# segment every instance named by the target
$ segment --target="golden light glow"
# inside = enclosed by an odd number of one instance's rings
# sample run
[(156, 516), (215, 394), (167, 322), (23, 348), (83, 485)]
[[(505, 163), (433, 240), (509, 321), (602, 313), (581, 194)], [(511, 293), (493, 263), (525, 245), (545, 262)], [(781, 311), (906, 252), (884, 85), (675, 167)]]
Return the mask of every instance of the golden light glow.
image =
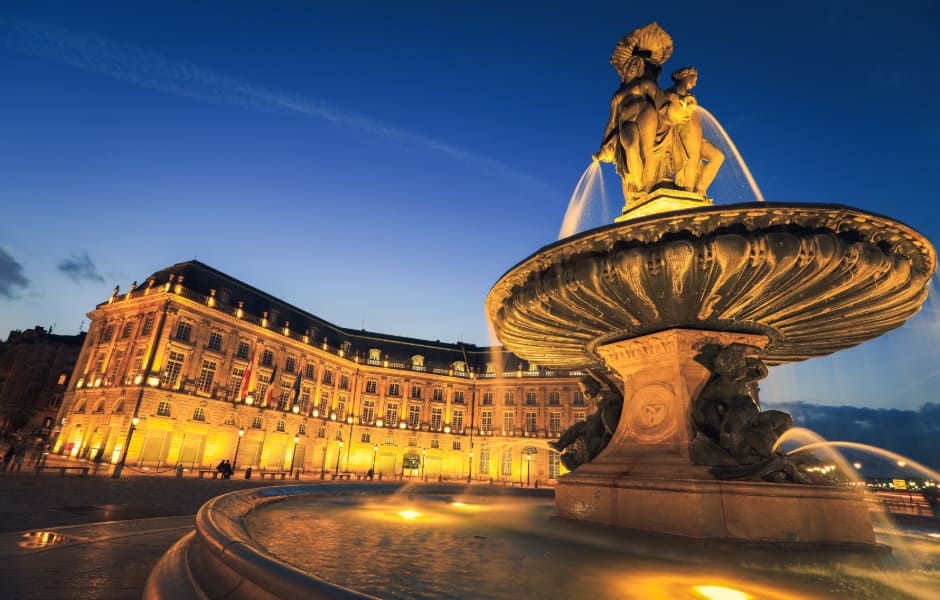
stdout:
[(693, 586), (692, 590), (695, 595), (706, 600), (752, 600), (753, 596), (739, 590), (723, 586), (708, 585), (702, 586)]
[(413, 520), (421, 516), (421, 513), (410, 509), (399, 511), (398, 515), (404, 519), (409, 520)]

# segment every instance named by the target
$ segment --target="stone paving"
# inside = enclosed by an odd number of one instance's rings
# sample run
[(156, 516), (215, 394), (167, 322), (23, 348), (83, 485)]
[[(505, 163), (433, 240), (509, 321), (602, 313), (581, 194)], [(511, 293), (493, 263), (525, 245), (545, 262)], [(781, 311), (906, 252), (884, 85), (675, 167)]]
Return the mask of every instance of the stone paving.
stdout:
[[(145, 474), (126, 469), (121, 479), (112, 479), (106, 469), (97, 475), (79, 476), (73, 473), (62, 476), (51, 472), (38, 475), (24, 465), (22, 473), (0, 473), (0, 598), (13, 600), (138, 599), (149, 571), (166, 549), (193, 527), (195, 513), (204, 502), (217, 495), (241, 488), (277, 485), (291, 482), (237, 478), (226, 480), (201, 479), (191, 474), (176, 479), (171, 470), (160, 474)], [(313, 478), (303, 478), (301, 482), (313, 482)]]

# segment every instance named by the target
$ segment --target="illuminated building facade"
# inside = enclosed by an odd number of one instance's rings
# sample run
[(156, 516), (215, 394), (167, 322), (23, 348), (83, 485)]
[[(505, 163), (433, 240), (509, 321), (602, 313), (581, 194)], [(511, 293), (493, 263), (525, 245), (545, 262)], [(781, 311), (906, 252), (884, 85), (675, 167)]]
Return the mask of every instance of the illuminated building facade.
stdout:
[(559, 456), (546, 443), (592, 411), (578, 389), (579, 372), (549, 371), (494, 348), (426, 341), (338, 327), (195, 260), (154, 272), (143, 285), (112, 296), (89, 313), (91, 324), (63, 401), (55, 453), (150, 469), (210, 469), (226, 458), (240, 470), (250, 466), (260, 471), (298, 471), (328, 478), (337, 473), (365, 474), (372, 467), (377, 475), (524, 484), (551, 483), (560, 472)]

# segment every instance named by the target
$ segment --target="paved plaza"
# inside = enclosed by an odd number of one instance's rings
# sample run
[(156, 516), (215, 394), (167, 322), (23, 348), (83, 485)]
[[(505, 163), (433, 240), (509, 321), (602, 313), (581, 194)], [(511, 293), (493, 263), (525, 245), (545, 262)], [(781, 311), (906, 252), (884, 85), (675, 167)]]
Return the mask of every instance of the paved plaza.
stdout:
[(232, 490), (285, 483), (278, 481), (251, 479), (201, 479), (189, 473), (178, 479), (171, 472), (144, 474), (127, 469), (121, 479), (112, 479), (103, 469), (99, 475), (79, 476), (75, 474), (36, 473), (24, 466), (22, 473), (0, 473), (0, 598), (13, 600), (138, 599), (149, 571), (166, 549), (193, 527), (195, 513), (202, 504), (212, 497)]

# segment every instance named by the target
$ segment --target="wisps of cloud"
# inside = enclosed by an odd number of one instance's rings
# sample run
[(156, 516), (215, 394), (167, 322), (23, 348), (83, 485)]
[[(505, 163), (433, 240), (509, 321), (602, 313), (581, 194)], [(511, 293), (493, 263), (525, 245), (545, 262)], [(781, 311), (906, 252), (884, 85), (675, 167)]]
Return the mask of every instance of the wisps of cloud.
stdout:
[(378, 120), (371, 117), (293, 95), (264, 88), (188, 62), (171, 60), (157, 53), (131, 44), (115, 42), (101, 37), (78, 33), (45, 23), (0, 17), (0, 43), (14, 50), (60, 62), (81, 70), (88, 71), (162, 92), (206, 102), (265, 112), (288, 112), (315, 118), (363, 134), (442, 155), (481, 168), (526, 185), (546, 188), (541, 181), (491, 158), (479, 156), (460, 148)]
[(25, 271), (23, 265), (16, 260), (6, 249), (0, 247), (0, 296), (9, 299), (15, 299), (19, 297), (19, 292), (27, 289), (29, 285), (29, 280), (25, 275)]
[(58, 270), (77, 283), (83, 281), (90, 281), (98, 283), (102, 283), (105, 281), (103, 276), (97, 270), (96, 266), (86, 252), (80, 255), (74, 254), (71, 257), (61, 260), (57, 266)]

